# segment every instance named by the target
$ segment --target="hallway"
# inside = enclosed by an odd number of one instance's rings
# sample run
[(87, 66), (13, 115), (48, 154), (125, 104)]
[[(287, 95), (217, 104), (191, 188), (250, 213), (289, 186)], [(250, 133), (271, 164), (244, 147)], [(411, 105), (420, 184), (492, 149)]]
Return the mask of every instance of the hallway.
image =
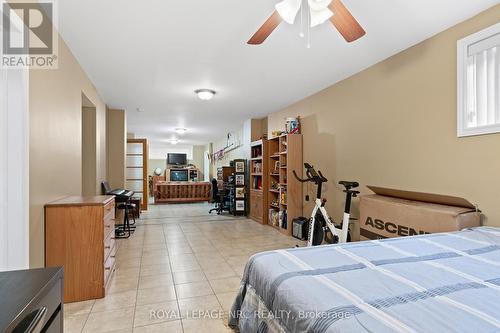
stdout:
[(65, 305), (65, 332), (73, 333), (122, 332), (232, 332), (225, 324), (228, 312), (236, 295), (247, 260), (253, 253), (295, 246), (299, 241), (281, 234), (271, 227), (261, 225), (251, 220), (227, 215), (208, 215), (209, 204), (193, 204), (150, 206), (150, 210), (142, 214), (135, 233), (128, 239), (118, 241), (117, 268), (109, 288), (109, 293), (104, 299), (70, 304)]

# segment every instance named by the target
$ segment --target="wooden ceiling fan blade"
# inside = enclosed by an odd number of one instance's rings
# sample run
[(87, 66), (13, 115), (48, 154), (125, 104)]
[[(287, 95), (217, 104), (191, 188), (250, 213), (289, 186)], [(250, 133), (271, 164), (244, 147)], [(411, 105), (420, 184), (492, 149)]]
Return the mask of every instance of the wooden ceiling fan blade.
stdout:
[(352, 42), (364, 36), (366, 33), (365, 31), (354, 17), (341, 1), (342, 0), (334, 0), (330, 3), (329, 8), (334, 14), (330, 19), (331, 22), (341, 34), (347, 42)]
[(247, 43), (251, 45), (258, 45), (263, 43), (269, 36), (278, 26), (282, 21), (282, 19), (278, 12), (275, 10), (271, 16), (268, 19), (251, 38)]

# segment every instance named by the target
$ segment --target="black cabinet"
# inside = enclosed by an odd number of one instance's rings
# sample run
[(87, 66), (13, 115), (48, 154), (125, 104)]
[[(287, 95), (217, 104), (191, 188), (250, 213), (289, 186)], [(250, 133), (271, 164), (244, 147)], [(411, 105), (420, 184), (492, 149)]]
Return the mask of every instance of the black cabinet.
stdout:
[(232, 177), (230, 192), (231, 210), (230, 210), (233, 215), (247, 215), (248, 190), (248, 180), (249, 178), (247, 172), (248, 168), (247, 164), (247, 160), (243, 159), (236, 159), (230, 163), (233, 168), (234, 166), (234, 173)]
[(0, 332), (11, 333), (33, 333), (46, 332), (63, 333), (63, 268), (48, 268), (46, 269), (39, 269), (5, 272), (0, 272)]

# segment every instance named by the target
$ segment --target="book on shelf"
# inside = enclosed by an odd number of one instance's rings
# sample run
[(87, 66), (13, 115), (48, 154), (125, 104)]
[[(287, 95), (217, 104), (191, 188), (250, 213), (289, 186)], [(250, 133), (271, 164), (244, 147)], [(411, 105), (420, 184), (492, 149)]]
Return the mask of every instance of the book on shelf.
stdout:
[(253, 189), (258, 190), (262, 190), (262, 177), (254, 177), (253, 182)]

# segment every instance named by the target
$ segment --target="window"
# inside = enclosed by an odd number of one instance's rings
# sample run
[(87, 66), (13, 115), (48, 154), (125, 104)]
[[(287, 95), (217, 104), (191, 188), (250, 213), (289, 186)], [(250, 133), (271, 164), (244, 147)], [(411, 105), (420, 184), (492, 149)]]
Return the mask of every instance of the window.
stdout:
[(500, 133), (500, 23), (491, 27), (458, 41), (458, 137), (495, 133)]

